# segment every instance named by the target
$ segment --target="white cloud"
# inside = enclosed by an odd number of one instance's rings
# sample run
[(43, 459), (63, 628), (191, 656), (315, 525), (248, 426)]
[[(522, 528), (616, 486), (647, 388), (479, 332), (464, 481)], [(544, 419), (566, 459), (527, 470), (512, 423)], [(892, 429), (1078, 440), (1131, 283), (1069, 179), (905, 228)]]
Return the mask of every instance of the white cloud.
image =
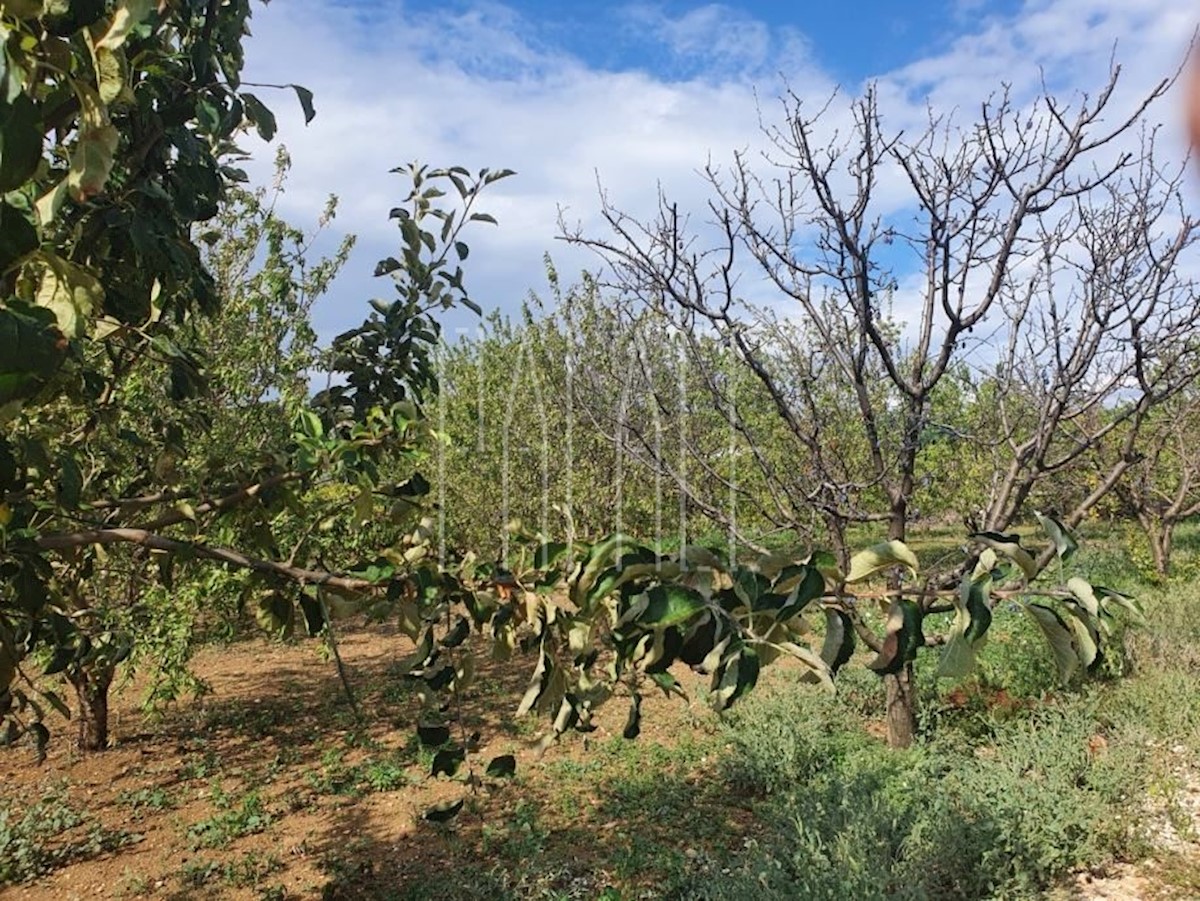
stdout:
[[(406, 187), (388, 169), (416, 158), (436, 165), (512, 167), (520, 176), (497, 185), (484, 205), (500, 219), (500, 228), (476, 231), (466, 279), (478, 303), (512, 311), (529, 290), (542, 287), (542, 255), (550, 249), (565, 277), (593, 261), (555, 242), (558, 207), (565, 207), (568, 219), (596, 223), (598, 176), (615, 205), (639, 214), (652, 211), (658, 185), (701, 218), (708, 192), (697, 173), (709, 157), (725, 162), (736, 149), (761, 146), (754, 81), (767, 99), (776, 90), (770, 74), (781, 70), (798, 95), (825, 99), (834, 87), (829, 77), (814, 69), (799, 31), (776, 31), (726, 6), (706, 5), (672, 19), (651, 5), (629, 7), (630, 21), (643, 23), (676, 57), (701, 66), (689, 77), (670, 80), (645, 71), (600, 71), (536, 39), (537, 29), (503, 6), (487, 4), (465, 14), (414, 14), (395, 4), (364, 6), (328, 0), (286, 0), (255, 13), (247, 79), (262, 82), (300, 82), (315, 91), (318, 116), (306, 129), (292, 97), (280, 95), (273, 103), (295, 165), (284, 212), (300, 221), (313, 221), (331, 191), (343, 199), (337, 226), (361, 235), (346, 276), (318, 309), (318, 324), (327, 332), (356, 323), (366, 310), (364, 300), (387, 289), (368, 277), (376, 259), (395, 251), (395, 233), (386, 216)], [(938, 109), (958, 108), (968, 122), (984, 98), (1006, 80), (1023, 99), (1040, 84), (1039, 66), (1056, 90), (1094, 89), (1103, 83), (1114, 41), (1127, 69), (1117, 109), (1169, 70), (1190, 37), (1192, 21), (1174, 0), (1029, 0), (1018, 17), (979, 19), (979, 30), (952, 43), (946, 51), (881, 76), (881, 100), (893, 127), (922, 122), (927, 98)], [(906, 202), (895, 183), (891, 203)], [(265, 174), (269, 152), (256, 170)]]

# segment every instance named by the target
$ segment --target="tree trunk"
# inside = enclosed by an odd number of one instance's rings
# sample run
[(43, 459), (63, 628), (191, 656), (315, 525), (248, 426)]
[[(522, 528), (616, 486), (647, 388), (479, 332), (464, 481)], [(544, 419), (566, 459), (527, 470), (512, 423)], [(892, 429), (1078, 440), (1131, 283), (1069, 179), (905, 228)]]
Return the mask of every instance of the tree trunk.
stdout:
[(1166, 518), (1156, 523), (1157, 527), (1148, 531), (1148, 535), (1151, 551), (1156, 572), (1160, 577), (1165, 577), (1169, 574), (1172, 549), (1174, 523)]
[(83, 752), (93, 752), (105, 750), (108, 745), (108, 691), (115, 671), (110, 667), (73, 669), (68, 678), (75, 690), (78, 709), (78, 749)]
[(883, 676), (886, 695), (886, 718), (888, 746), (892, 748), (906, 748), (912, 745), (916, 730), (916, 688), (912, 665), (907, 663), (898, 674)]
[[(886, 702), (887, 741), (890, 748), (907, 748), (912, 744), (916, 730), (916, 691), (914, 671), (911, 663), (907, 663), (898, 673), (883, 676)], [(889, 528), (889, 539), (905, 541), (907, 530), (907, 493), (902, 493), (899, 497), (893, 498)], [(895, 581), (890, 587), (899, 588), (901, 582)]]

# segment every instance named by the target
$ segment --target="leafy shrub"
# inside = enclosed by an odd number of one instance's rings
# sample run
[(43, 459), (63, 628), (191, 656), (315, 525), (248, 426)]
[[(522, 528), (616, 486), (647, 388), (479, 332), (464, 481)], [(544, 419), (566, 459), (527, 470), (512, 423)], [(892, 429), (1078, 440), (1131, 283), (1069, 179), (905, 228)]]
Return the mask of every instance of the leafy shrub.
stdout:
[(751, 699), (727, 721), (732, 751), (724, 767), (733, 788), (764, 793), (774, 800), (771, 834), (750, 844), (733, 868), (700, 863), (683, 883), (681, 896), (704, 898), (898, 899), (1024, 897), (1042, 890), (1071, 871), (1120, 856), (1136, 836), (1137, 798), (1143, 796), (1147, 769), (1144, 749), (1134, 742), (1107, 743), (1095, 701), (1088, 696), (1041, 709), (1035, 715), (992, 724), (990, 742), (970, 747), (952, 734), (901, 752), (886, 750), (847, 715), (843, 706), (796, 689)]
[(21, 810), (20, 805), (10, 802), (0, 809), (0, 885), (29, 881), (75, 861), (118, 848), (137, 838), (125, 832), (105, 829), (71, 806), (63, 787), (49, 789), (39, 800)]

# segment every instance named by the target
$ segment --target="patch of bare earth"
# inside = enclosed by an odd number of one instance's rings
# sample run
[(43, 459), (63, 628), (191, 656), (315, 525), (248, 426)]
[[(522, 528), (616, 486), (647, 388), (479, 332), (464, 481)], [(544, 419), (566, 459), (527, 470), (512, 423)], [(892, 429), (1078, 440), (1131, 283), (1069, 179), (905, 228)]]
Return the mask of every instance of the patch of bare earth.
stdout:
[[(528, 659), (481, 666), (475, 684), (462, 698), (462, 724), (479, 735), (475, 772), (499, 753), (517, 756), (516, 783), (489, 778), (473, 793), (462, 777), (429, 779), (429, 752), (419, 748), (413, 732), (420, 703), (394, 668), (412, 644), (392, 629), (382, 627), (348, 631), (338, 643), (364, 716), (355, 720), (333, 668), (311, 641), (282, 646), (257, 640), (200, 652), (192, 667), (212, 688), (211, 694), (183, 702), (156, 721), (147, 721), (138, 710), (139, 686), (134, 682), (113, 697), (112, 748), (100, 754), (80, 755), (71, 748), (71, 724), (61, 724), (44, 765), (35, 766), (28, 747), (0, 750), (0, 801), (31, 803), (59, 788), (68, 804), (110, 833), (127, 833), (123, 848), (78, 859), (31, 882), (1, 889), (5, 898), (40, 901), (104, 898), (352, 898), (423, 897), (419, 885), (475, 877), (483, 854), (507, 853), (517, 865), (524, 847), (561, 858), (561, 880), (594, 897), (597, 869), (635, 844), (601, 778), (573, 783), (564, 797), (560, 774), (575, 770), (597, 772), (596, 748), (620, 735), (627, 710), (619, 701), (602, 708), (593, 734), (571, 736), (539, 758), (533, 746), (542, 721), (515, 721), (511, 712), (531, 673)], [(711, 734), (713, 719), (702, 704), (657, 697), (646, 699), (641, 741), (629, 745), (635, 776), (638, 751), (674, 745), (681, 735)], [(696, 763), (680, 761), (678, 777), (682, 791), (696, 790), (695, 811), (743, 836), (750, 812), (712, 796), (707, 812)], [(429, 807), (462, 798), (467, 806), (450, 827), (422, 820)]]

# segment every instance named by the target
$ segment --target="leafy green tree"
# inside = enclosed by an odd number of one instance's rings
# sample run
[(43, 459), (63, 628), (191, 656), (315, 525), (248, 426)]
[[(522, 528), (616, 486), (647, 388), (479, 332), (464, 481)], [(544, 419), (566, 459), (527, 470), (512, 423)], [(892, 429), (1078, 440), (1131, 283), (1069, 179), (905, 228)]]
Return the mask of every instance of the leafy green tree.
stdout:
[[(57, 696), (27, 678), (24, 668), (36, 662), (74, 677), (85, 715), (80, 737), (86, 747), (103, 745), (103, 702), (113, 668), (132, 647), (116, 611), (138, 609), (150, 576), (170, 592), (176, 568), (215, 564), (257, 574), (254, 600), (262, 622), (284, 624), (301, 607), (313, 632), (325, 628), (330, 604), (322, 592), (361, 594), (392, 583), (395, 569), (334, 570), (308, 551), (324, 510), (358, 497), (350, 512), (369, 519), (378, 489), (398, 504), (417, 505), (423, 482), (380, 485), (380, 462), (417, 460), (430, 433), (416, 406), (434, 385), (431, 363), (439, 310), (468, 301), (457, 261), (468, 254), (461, 231), (472, 220), (494, 221), (471, 210), (480, 188), (504, 174), (402, 167), (414, 188), (393, 214), (400, 227), (403, 263), (391, 257), (378, 268), (394, 282), (395, 299), (378, 301), (364, 325), (336, 338), (320, 361), (330, 386), (311, 399), (305, 387), (313, 350), (306, 306), (335, 273), (341, 254), (305, 271), (303, 242), (251, 195), (235, 195), (228, 210), (256, 208), (257, 223), (241, 247), (219, 241), (221, 204), (243, 176), (236, 139), (249, 126), (268, 140), (276, 131), (272, 114), (239, 80), (249, 2), (162, 4), (127, 0), (92, 4), (10, 4), (0, 8), (0, 135), (3, 141), (0, 277), (0, 400), (5, 426), (0, 442), (0, 709), (8, 739), (30, 733), (41, 748), (48, 738), (43, 705), (63, 706)], [(203, 324), (226, 301), (214, 275), (237, 279), (262, 245), (267, 265), (248, 282), (235, 285), (227, 321)], [(262, 344), (286, 350), (274, 368), (254, 369)], [(452, 211), (435, 205), (441, 182), (458, 191)], [(286, 552), (276, 531), (279, 515), (296, 525)], [(308, 118), (313, 114), (311, 94), (294, 88)], [(399, 537), (388, 535), (408, 551), (426, 535)], [(196, 426), (210, 418), (216, 427), (210, 436)]]

